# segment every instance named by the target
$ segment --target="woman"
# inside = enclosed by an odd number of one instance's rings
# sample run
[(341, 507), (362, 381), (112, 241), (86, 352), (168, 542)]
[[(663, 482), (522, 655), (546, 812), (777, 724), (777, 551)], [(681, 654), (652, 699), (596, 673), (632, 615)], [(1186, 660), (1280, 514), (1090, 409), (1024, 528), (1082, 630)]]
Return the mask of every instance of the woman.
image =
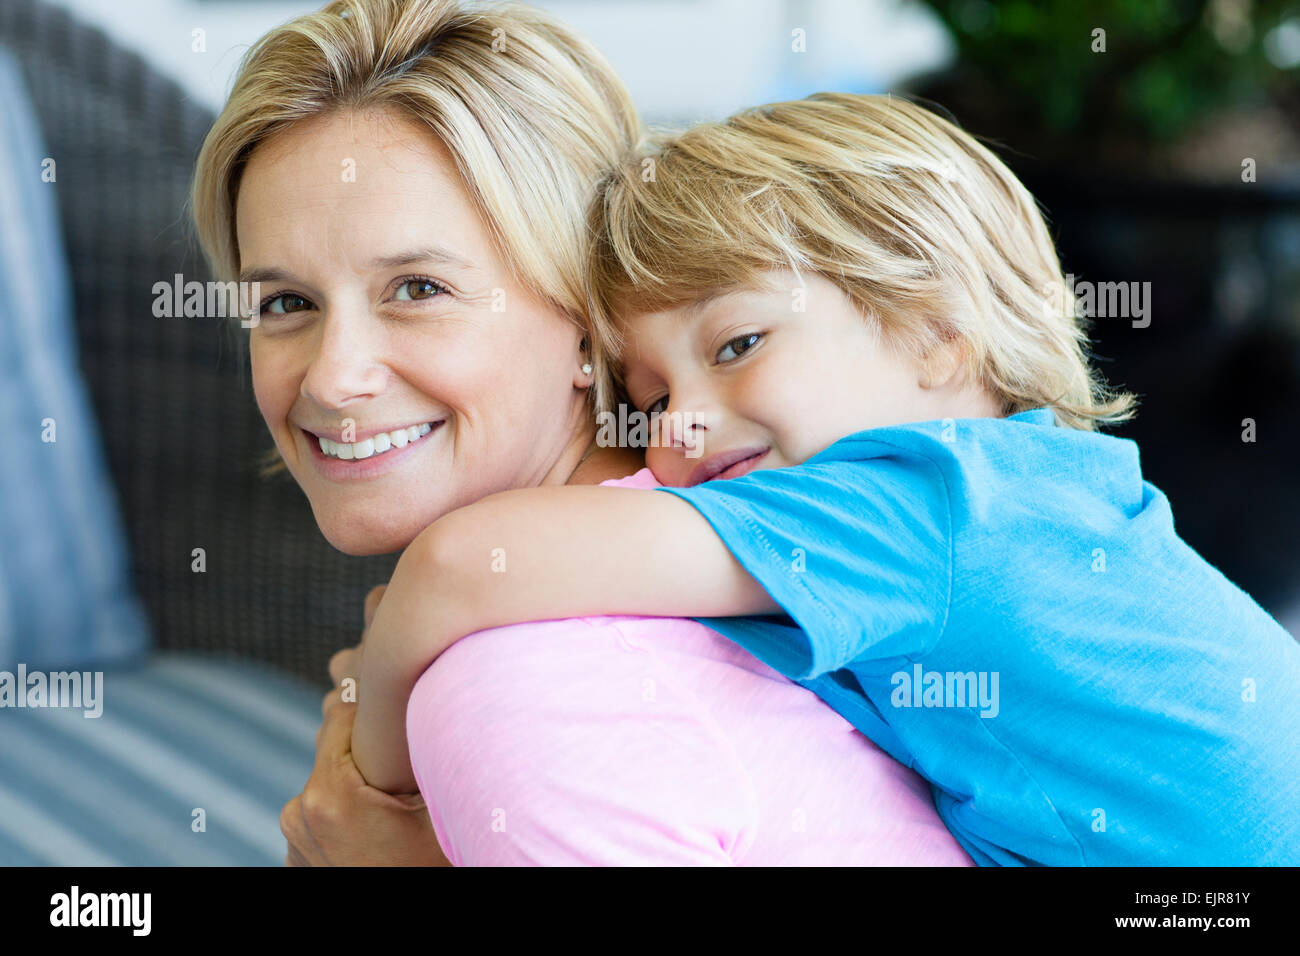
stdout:
[[(454, 508), (507, 488), (622, 479), (642, 467), (636, 451), (597, 447), (593, 413), (611, 406), (609, 326), (587, 307), (583, 272), (586, 212), (601, 177), (634, 144), (639, 126), (625, 91), (601, 56), (540, 12), (517, 7), (469, 13), (452, 0), (340, 0), (272, 32), (253, 47), (199, 158), (193, 204), (202, 242), (219, 276), (261, 282), (261, 318), (250, 334), (254, 391), (282, 461), (307, 495), (323, 534), (336, 548), (357, 555), (401, 550), (428, 524)], [(940, 824), (921, 780), (888, 759), (819, 700), (694, 621), (591, 618), (487, 630), (462, 641), (428, 670), (407, 707), (412, 761), (425, 798), (384, 795), (365, 786), (349, 757), (350, 704), (327, 695), (314, 777), (281, 816), (293, 863), (623, 863), (970, 862)], [(346, 654), (330, 668), (336, 681), (348, 673)]]

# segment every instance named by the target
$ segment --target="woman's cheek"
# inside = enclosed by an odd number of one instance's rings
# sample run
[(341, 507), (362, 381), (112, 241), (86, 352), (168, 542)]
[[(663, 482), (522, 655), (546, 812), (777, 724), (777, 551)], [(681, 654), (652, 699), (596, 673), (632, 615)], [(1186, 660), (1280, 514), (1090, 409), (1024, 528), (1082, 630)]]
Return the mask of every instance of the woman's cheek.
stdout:
[(270, 430), (275, 434), (279, 429), (287, 427), (287, 417), (292, 406), (296, 383), (290, 379), (279, 366), (286, 363), (275, 363), (276, 351), (267, 349), (264, 343), (259, 343), (255, 333), (250, 345), (250, 363), (255, 401)]
[(253, 332), (250, 341), (250, 365), (253, 391), (256, 403), (267, 424), (273, 428), (278, 418), (282, 418), (283, 414), (276, 416), (275, 411), (274, 395), (271, 390), (271, 385), (276, 379), (269, 373), (264, 346), (259, 343), (257, 333)]

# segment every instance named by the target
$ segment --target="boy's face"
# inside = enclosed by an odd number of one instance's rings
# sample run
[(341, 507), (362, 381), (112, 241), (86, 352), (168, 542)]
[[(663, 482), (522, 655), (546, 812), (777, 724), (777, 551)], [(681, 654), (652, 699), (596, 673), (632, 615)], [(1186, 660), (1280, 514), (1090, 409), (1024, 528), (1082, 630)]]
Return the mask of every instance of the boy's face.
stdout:
[[(853, 302), (832, 283), (818, 275), (804, 275), (802, 283), (791, 271), (773, 273), (766, 287), (747, 288), (671, 309), (625, 317), (624, 379), (633, 405), (646, 414), (660, 413), (645, 460), (662, 484), (682, 487), (717, 478), (734, 478), (756, 469), (784, 467), (800, 463), (844, 436), (869, 428), (947, 417), (964, 407), (950, 389), (923, 386), (921, 371), (881, 342)], [(995, 414), (988, 410), (964, 414)]]

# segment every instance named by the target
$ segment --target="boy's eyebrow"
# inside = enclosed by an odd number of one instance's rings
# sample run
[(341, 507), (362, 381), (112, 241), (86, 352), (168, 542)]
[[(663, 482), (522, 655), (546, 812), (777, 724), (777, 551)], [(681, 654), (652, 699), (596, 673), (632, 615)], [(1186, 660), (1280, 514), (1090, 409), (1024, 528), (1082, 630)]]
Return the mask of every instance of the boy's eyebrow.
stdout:
[[(374, 258), (369, 265), (370, 270), (401, 267), (417, 262), (428, 261), (467, 270), (471, 268), (470, 264), (450, 251), (438, 246), (427, 246)], [(277, 267), (251, 268), (241, 271), (239, 281), (244, 283), (292, 280), (293, 276), (287, 270)]]
[(784, 292), (784, 287), (763, 276), (751, 282), (733, 282), (704, 292), (681, 309), (681, 317), (686, 318), (694, 318), (721, 299), (732, 296), (742, 296), (747, 295), (760, 296)]
[(733, 285), (712, 290), (695, 299), (682, 309), (682, 318), (697, 318), (701, 313), (721, 299), (727, 297), (755, 290)]

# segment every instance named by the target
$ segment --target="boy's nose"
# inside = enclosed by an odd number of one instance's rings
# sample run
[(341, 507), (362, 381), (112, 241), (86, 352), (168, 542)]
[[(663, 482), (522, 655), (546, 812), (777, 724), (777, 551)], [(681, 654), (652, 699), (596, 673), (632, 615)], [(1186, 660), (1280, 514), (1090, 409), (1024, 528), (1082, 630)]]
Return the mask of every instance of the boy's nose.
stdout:
[(682, 449), (689, 458), (699, 453), (711, 429), (716, 425), (716, 413), (676, 407), (671, 407), (659, 416), (659, 424), (661, 443), (668, 447)]

